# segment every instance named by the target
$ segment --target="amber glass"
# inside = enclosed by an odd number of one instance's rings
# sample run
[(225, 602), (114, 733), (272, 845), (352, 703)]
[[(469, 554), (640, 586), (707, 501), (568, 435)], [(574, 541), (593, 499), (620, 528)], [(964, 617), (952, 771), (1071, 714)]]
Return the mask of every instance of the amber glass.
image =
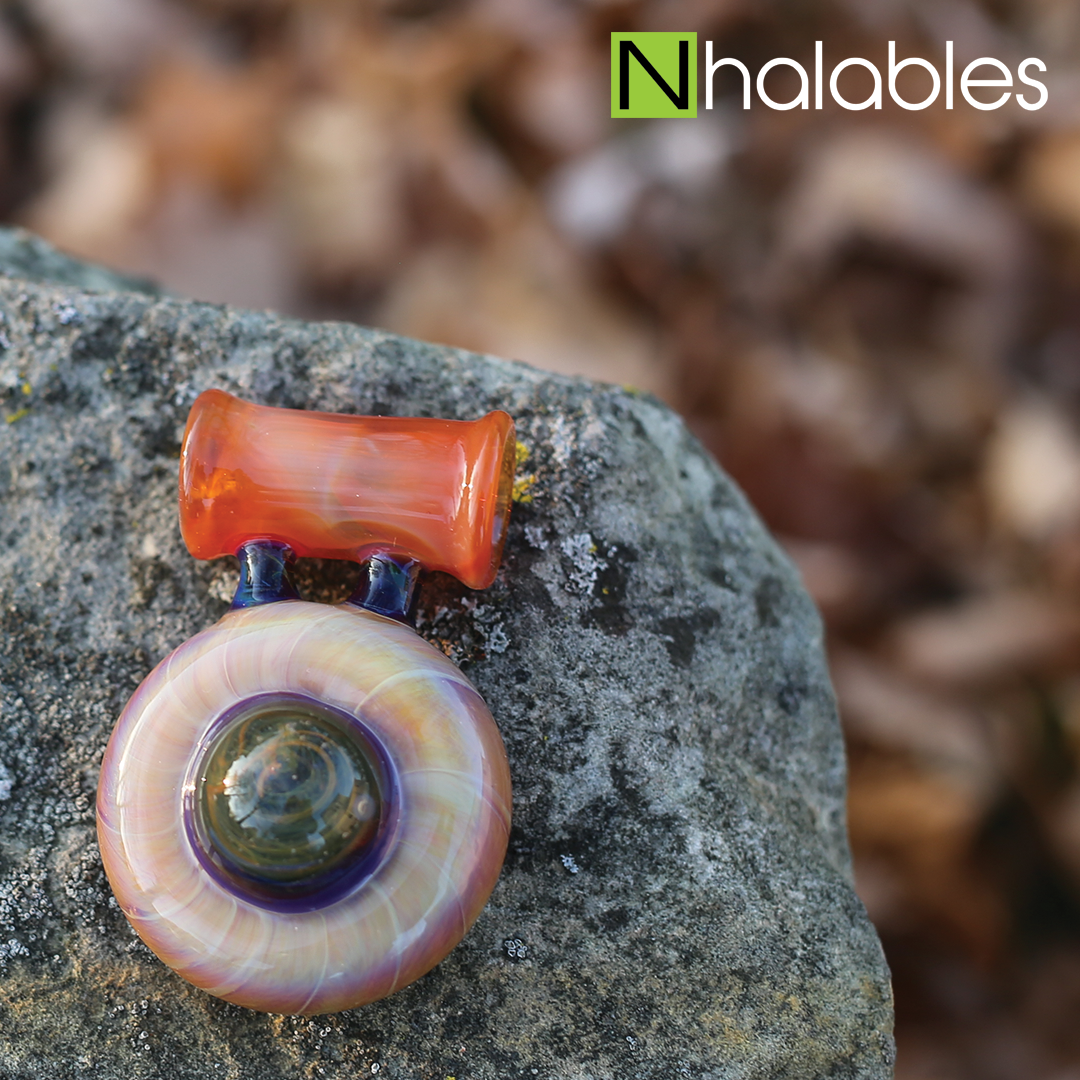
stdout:
[(477, 421), (351, 416), (252, 405), (218, 389), (201, 394), (190, 412), (181, 456), (180, 511), (182, 533), (191, 555), (204, 560), (237, 552), (243, 543), (262, 538), (287, 544), (299, 555), (361, 561), (377, 553), (391, 553), (418, 559), (426, 569), (450, 572), (471, 588), (487, 587), (495, 577), (505, 536), (515, 461), (514, 424), (505, 412), (492, 412)]

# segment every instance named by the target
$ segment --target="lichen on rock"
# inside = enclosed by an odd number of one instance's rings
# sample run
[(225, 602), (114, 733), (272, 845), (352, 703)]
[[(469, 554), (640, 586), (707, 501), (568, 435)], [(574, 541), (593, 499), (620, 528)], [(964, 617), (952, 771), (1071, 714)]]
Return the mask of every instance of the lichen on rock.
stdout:
[[(891, 997), (882, 952), (853, 887), (844, 824), (844, 760), (817, 615), (791, 568), (742, 497), (669, 409), (648, 397), (350, 325), (307, 323), (169, 298), (58, 256), (24, 234), (4, 233), (0, 251), (0, 531), (0, 1074), (14, 1078), (62, 1077), (263, 1080), (269, 1076), (467, 1078), (885, 1078), (892, 1072)], [(197, 393), (213, 385), (265, 404), (346, 412), (473, 418), (494, 407), (512, 413), (527, 451), (528, 497), (515, 502), (503, 569), (491, 590), (474, 594), (441, 574), (424, 582), (417, 629), (465, 666), (503, 730), (515, 786), (514, 825), (505, 869), (488, 906), (463, 943), (434, 971), (393, 997), (347, 1014), (304, 1019), (249, 1013), (196, 991), (163, 967), (132, 934), (111, 896), (95, 850), (93, 804), (97, 768), (115, 716), (152, 664), (225, 611), (235, 565), (195, 563), (182, 547), (175, 512), (177, 458), (185, 416)], [(350, 568), (306, 562), (297, 576), (309, 599), (335, 599), (350, 589)]]

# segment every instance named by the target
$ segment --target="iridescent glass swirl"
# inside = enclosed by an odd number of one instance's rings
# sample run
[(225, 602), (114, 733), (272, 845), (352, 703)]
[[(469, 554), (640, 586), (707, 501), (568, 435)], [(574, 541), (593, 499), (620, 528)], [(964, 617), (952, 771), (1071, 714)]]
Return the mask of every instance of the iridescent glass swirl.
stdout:
[[(214, 626), (183, 644), (149, 675), (122, 713), (103, 762), (98, 805), (99, 837), (105, 866), (121, 907), (148, 947), (193, 984), (237, 1004), (272, 1012), (313, 1014), (355, 1007), (391, 993), (425, 973), (450, 951), (479, 915), (498, 877), (510, 825), (510, 782), (501, 738), (483, 701), (458, 669), (404, 625), (356, 608), (287, 601), (232, 611)], [(321, 834), (333, 852), (322, 862), (310, 828), (293, 864), (282, 854), (299, 832), (262, 825), (262, 837), (215, 831), (215, 800), (237, 798), (237, 820), (258, 803), (238, 761), (267, 742), (235, 740), (248, 710), (248, 721), (265, 713), (295, 747), (304, 730), (305, 750), (296, 756), (282, 746), (265, 752), (296, 775), (277, 779), (304, 792), (301, 816), (321, 801), (352, 798), (360, 828), (324, 806), (320, 820), (342, 830)], [(324, 776), (322, 789), (304, 788), (303, 773), (331, 743), (343, 740), (358, 753), (348, 797)], [(379, 803), (376, 827), (365, 833), (364, 784)], [(271, 816), (273, 798), (254, 811)]]

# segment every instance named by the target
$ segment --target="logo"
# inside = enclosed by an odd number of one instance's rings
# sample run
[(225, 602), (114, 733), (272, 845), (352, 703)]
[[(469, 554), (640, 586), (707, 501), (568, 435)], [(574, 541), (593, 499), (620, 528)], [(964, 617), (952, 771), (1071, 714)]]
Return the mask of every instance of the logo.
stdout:
[(611, 116), (615, 118), (694, 118), (697, 114), (697, 33), (635, 32), (611, 34)]
[[(944, 97), (944, 109), (953, 110), (958, 86), (962, 100), (979, 111), (995, 111), (1014, 98), (1018, 107), (1031, 112), (1045, 107), (1049, 96), (1047, 84), (1031, 76), (1031, 68), (1045, 74), (1048, 66), (1040, 59), (1032, 56), (1017, 63), (1015, 77), (1011, 68), (996, 57), (985, 56), (972, 59), (962, 66), (954, 61), (954, 41), (944, 42), (944, 76), (935, 63), (920, 57), (897, 58), (896, 41), (888, 41), (887, 65), (859, 57), (846, 58), (828, 70), (823, 59), (823, 41), (816, 41), (811, 72), (794, 58), (773, 58), (758, 69), (756, 79), (743, 61), (730, 56), (714, 60), (714, 41), (705, 41), (704, 109), (713, 109), (714, 77), (718, 69), (729, 67), (741, 82), (742, 109), (750, 109), (754, 88), (760, 101), (772, 110), (823, 109), (825, 83), (832, 101), (845, 111), (882, 110), (886, 86), (891, 101), (904, 110), (921, 111)], [(697, 114), (697, 34), (693, 32), (624, 32), (611, 34), (611, 117), (616, 118), (694, 118)], [(785, 101), (774, 100), (766, 86), (767, 77), (777, 67), (792, 69), (798, 78), (800, 90), (795, 97)], [(845, 73), (852, 67), (863, 68), (873, 80), (873, 92), (863, 100), (853, 101), (848, 98), (850, 79)], [(897, 80), (907, 68), (923, 69), (922, 99), (910, 100)], [(972, 92), (975, 87), (1002, 91), (991, 101)], [(997, 77), (985, 79), (988, 69)]]

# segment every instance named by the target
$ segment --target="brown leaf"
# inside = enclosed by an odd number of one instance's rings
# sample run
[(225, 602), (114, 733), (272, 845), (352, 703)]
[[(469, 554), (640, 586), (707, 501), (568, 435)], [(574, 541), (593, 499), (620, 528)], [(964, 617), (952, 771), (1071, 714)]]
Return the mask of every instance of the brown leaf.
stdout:
[(911, 616), (898, 623), (888, 636), (886, 650), (903, 670), (916, 677), (953, 685), (996, 683), (1031, 671), (1052, 669), (1064, 663), (1075, 663), (1076, 648), (1080, 641), (1080, 609), (1034, 592), (1017, 590), (976, 597), (958, 605)]

